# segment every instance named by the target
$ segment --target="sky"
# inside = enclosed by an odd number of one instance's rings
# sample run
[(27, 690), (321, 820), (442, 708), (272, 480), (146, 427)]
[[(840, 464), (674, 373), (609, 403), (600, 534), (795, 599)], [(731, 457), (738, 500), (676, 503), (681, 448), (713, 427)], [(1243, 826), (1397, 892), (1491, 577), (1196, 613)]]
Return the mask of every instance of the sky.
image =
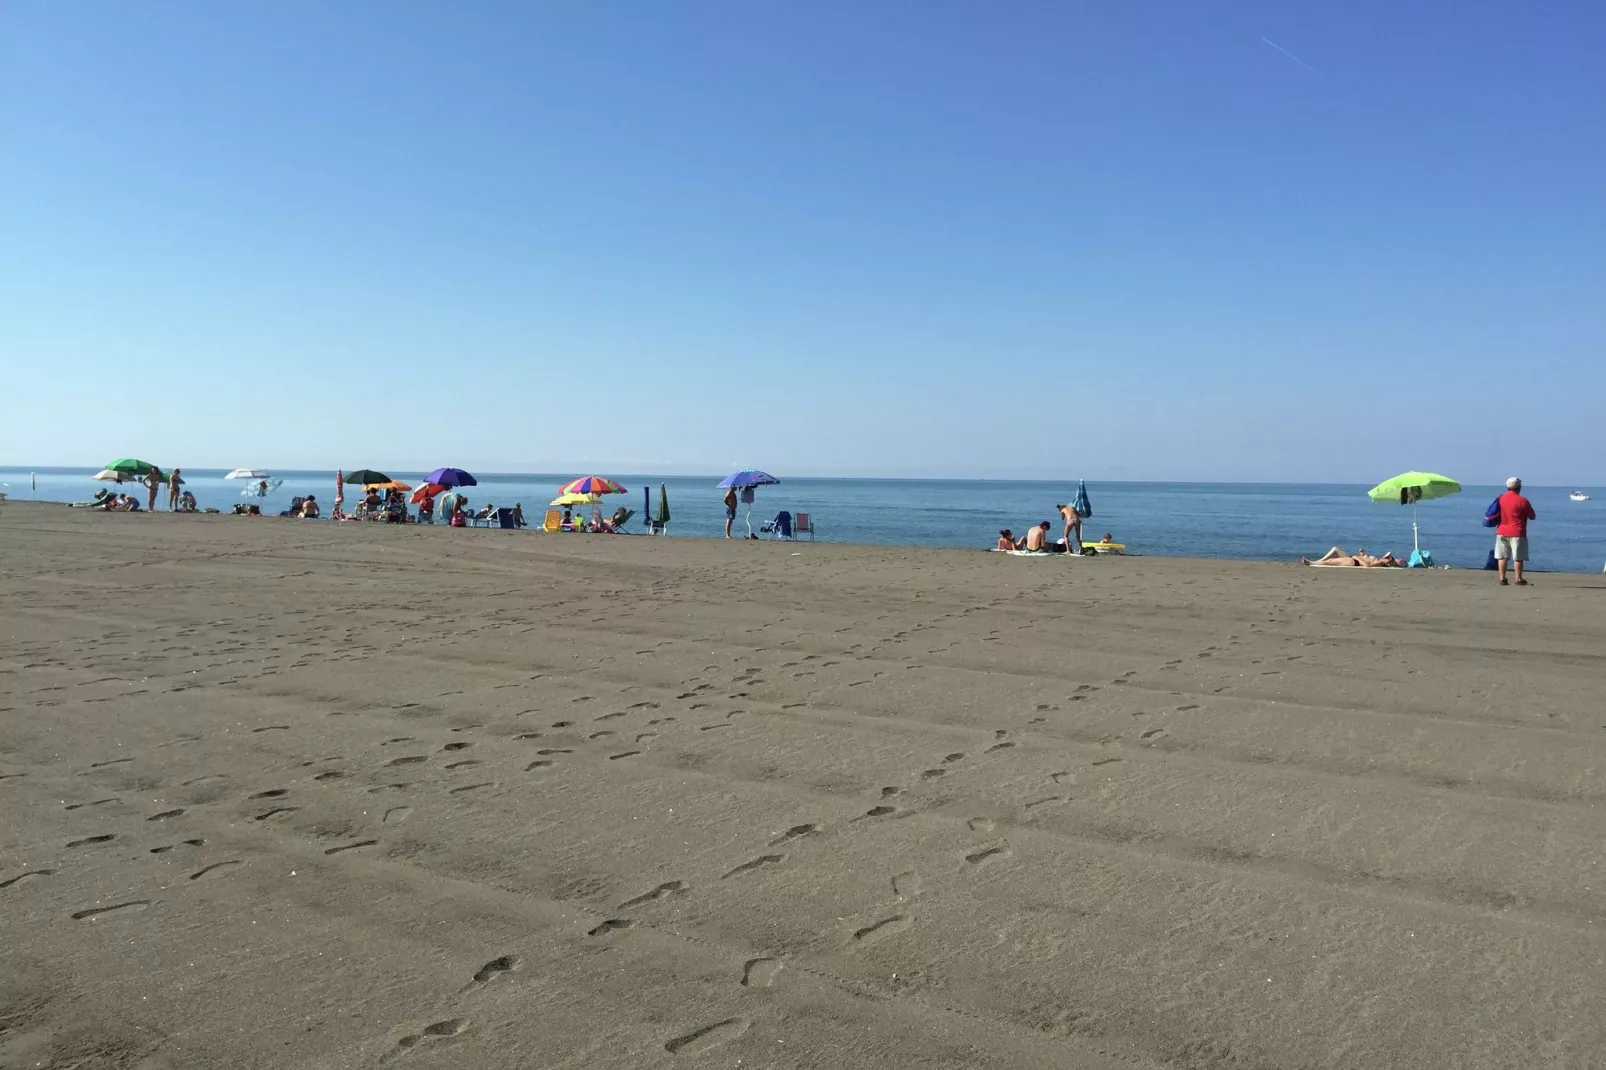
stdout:
[(0, 465), (95, 465), (130, 454), (170, 467), (476, 467), (490, 471), (715, 472), (752, 464), (781, 475), (1372, 482), (1409, 467), (1443, 471), (1465, 481), (1606, 484), (1606, 75), (1606, 5), (1335, 2), (848, 0), (596, 0), (584, 3), (473, 0), (9, 1), (0, 14)]

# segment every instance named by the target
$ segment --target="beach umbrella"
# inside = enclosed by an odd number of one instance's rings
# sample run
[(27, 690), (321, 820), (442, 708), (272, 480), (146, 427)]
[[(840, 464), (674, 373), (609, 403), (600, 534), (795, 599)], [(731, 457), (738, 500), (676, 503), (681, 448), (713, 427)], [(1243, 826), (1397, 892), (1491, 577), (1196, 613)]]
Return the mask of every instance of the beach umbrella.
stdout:
[(342, 482), (349, 485), (376, 485), (390, 482), (390, 477), (377, 471), (366, 469), (359, 469), (345, 475)]
[(745, 469), (734, 473), (718, 484), (718, 489), (726, 489), (731, 488), (742, 489), (770, 485), (778, 485), (780, 481), (767, 473), (757, 470)]
[(409, 501), (413, 504), (420, 504), (427, 498), (434, 498), (449, 488), (444, 485), (431, 482), (421, 485), (412, 495)]
[(603, 499), (598, 493), (565, 493), (552, 500), (549, 504), (554, 507), (569, 507), (593, 505), (599, 505)]
[(384, 490), (411, 491), (414, 487), (402, 481), (389, 479), (365, 484), (365, 490)]
[(1078, 516), (1084, 519), (1093, 517), (1093, 512), (1087, 492), (1085, 481), (1079, 480), (1078, 490), (1072, 505)]
[(91, 478), (98, 481), (102, 481), (120, 483), (127, 481), (132, 481), (132, 477), (120, 472), (109, 469), (104, 469)]
[(237, 468), (226, 475), (224, 478), (229, 479), (244, 479), (259, 480), (269, 478), (269, 473), (264, 470), (248, 468)]
[(651, 513), (650, 526), (654, 531), (661, 532), (666, 530), (671, 518), (666, 485), (661, 483), (660, 487), (657, 510)]
[(559, 494), (601, 494), (626, 493), (626, 488), (611, 479), (594, 475), (590, 475), (572, 480), (559, 488)]
[(473, 475), (461, 469), (447, 467), (436, 469), (424, 478), (426, 483), (437, 484), (446, 487), (460, 487), (477, 486), (477, 481)]
[(752, 500), (751, 490), (759, 486), (778, 485), (780, 481), (768, 473), (752, 469), (745, 469), (734, 473), (717, 485), (719, 489), (735, 489), (743, 491), (743, 498), (749, 503), (745, 519), (748, 535), (752, 535), (751, 522)]
[(124, 475), (143, 476), (148, 475), (150, 471), (156, 467), (148, 462), (138, 459), (127, 458), (114, 461), (106, 465), (106, 469), (115, 472), (123, 473)]
[(1420, 554), (1417, 506), (1419, 502), (1433, 500), (1459, 493), (1462, 488), (1458, 482), (1440, 474), (1415, 471), (1409, 471), (1385, 481), (1370, 490), (1367, 494), (1373, 502), (1391, 504), (1410, 505), (1412, 509), (1413, 547), (1413, 558)]

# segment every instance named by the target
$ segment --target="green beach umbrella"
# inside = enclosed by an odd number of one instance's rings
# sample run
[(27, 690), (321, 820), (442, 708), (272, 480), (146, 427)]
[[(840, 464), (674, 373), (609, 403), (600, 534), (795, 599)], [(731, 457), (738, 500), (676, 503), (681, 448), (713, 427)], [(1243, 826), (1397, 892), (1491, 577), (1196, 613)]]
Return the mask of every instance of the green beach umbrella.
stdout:
[(658, 500), (658, 506), (652, 518), (652, 523), (655, 528), (662, 529), (667, 529), (671, 519), (671, 515), (666, 485), (661, 483)]
[(106, 466), (107, 470), (129, 475), (144, 476), (156, 467), (150, 463), (138, 459), (126, 458), (113, 461)]
[(1420, 501), (1434, 500), (1458, 493), (1462, 490), (1460, 483), (1441, 474), (1414, 471), (1409, 471), (1381, 483), (1367, 492), (1373, 502), (1392, 504), (1411, 505), (1413, 510), (1413, 549), (1420, 552), (1416, 507)]

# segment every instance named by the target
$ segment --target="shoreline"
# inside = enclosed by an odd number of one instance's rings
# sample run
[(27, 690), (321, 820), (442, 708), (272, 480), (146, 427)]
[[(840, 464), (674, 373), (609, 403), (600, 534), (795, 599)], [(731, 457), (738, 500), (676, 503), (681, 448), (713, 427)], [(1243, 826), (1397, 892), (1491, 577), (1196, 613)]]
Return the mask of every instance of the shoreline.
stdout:
[[(762, 536), (756, 539), (736, 538), (732, 542), (827, 547), (856, 547), (924, 553), (994, 553), (989, 546), (960, 547), (874, 542), (856, 542), (833, 539), (786, 541)], [(1299, 558), (1283, 559), (1272, 557), (1205, 557), (1131, 550), (1121, 554), (1098, 554), (1098, 558), (1159, 560), (1189, 562), (1212, 567), (1233, 564), (1301, 565)], [(184, 518), (185, 522), (254, 521), (269, 520), (324, 525), (331, 519), (326, 515), (310, 522), (268, 514), (249, 518), (229, 513), (173, 514), (162, 508), (151, 514), (142, 508), (137, 514), (111, 514), (119, 518), (159, 516)], [(35, 507), (43, 515), (53, 515), (54, 510), (63, 509), (70, 514), (105, 515), (90, 509), (68, 509), (66, 503), (51, 501), (21, 501), (8, 498), (0, 507)], [(453, 529), (444, 524), (385, 525), (379, 522), (336, 522), (347, 527), (357, 524), (420, 532), (439, 529), (453, 532), (500, 531), (494, 528), (473, 528)], [(628, 531), (617, 533), (626, 538), (655, 538), (660, 540), (725, 543), (721, 535), (690, 535), (672, 532), (667, 536), (648, 536), (643, 532)], [(1383, 572), (1484, 573), (1486, 568), (1442, 567), (1431, 569), (1357, 569), (1353, 571)], [(1525, 571), (1534, 575), (1586, 577), (1597, 574), (1588, 570), (1565, 570), (1530, 567)], [(516, 535), (549, 535), (539, 528), (539, 516), (530, 513), (526, 528), (511, 532)], [(609, 537), (557, 533), (564, 537), (605, 538)], [(1047, 559), (1062, 558), (1065, 554), (1050, 554)]]

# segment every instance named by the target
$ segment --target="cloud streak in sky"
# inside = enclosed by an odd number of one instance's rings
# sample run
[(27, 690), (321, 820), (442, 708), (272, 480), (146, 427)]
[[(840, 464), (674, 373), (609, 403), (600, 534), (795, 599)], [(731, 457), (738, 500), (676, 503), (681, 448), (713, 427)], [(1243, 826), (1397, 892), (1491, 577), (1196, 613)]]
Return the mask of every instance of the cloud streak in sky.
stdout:
[(1263, 35), (1260, 39), (1266, 44), (1279, 52), (1294, 62), (1320, 77), (1325, 77), (1320, 71), (1285, 48)]

